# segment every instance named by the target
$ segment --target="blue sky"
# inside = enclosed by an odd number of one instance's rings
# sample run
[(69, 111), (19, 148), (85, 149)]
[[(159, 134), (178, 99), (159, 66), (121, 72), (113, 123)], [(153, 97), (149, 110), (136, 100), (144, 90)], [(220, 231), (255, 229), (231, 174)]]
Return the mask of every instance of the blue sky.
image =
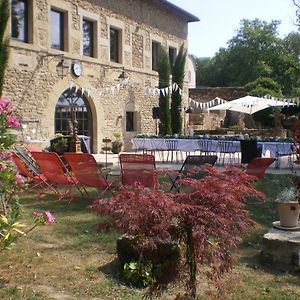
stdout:
[(220, 47), (227, 47), (227, 42), (236, 34), (236, 30), (240, 28), (240, 21), (243, 19), (253, 20), (257, 18), (263, 21), (280, 20), (282, 24), (278, 26), (280, 37), (283, 37), (293, 31), (297, 31), (297, 26), (294, 25), (296, 18), (295, 16), (296, 8), (293, 4), (292, 0), (168, 0), (172, 3), (191, 13), (199, 18), (201, 22), (190, 23), (189, 28), (189, 53), (201, 57), (211, 57), (218, 51)]

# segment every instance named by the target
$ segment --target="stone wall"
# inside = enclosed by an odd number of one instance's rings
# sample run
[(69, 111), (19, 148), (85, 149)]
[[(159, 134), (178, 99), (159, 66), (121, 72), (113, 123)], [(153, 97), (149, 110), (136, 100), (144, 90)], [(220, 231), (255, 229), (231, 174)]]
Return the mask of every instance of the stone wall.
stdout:
[[(241, 120), (241, 114), (235, 112), (229, 111), (214, 111), (208, 112), (207, 110), (198, 108), (195, 104), (195, 108), (193, 113), (189, 115), (189, 123), (193, 126), (194, 130), (213, 130), (238, 124), (244, 122), (249, 123), (247, 115), (243, 116), (243, 120)], [(193, 100), (200, 103), (205, 103), (210, 101), (217, 97), (228, 101), (236, 99), (242, 97), (246, 95), (246, 90), (242, 87), (199, 87), (201, 88), (189, 89), (189, 97)]]
[[(4, 95), (11, 97), (23, 122), (22, 138), (29, 137), (39, 140), (43, 138), (49, 139), (54, 136), (54, 120), (55, 108), (58, 98), (69, 87), (72, 80), (82, 92), (90, 107), (92, 114), (92, 148), (95, 153), (101, 151), (103, 138), (108, 137), (112, 139), (115, 132), (120, 132), (126, 149), (131, 149), (131, 138), (139, 133), (148, 134), (154, 134), (156, 129), (155, 122), (152, 118), (152, 107), (158, 105), (158, 96), (145, 94), (146, 87), (156, 87), (158, 83), (158, 73), (152, 70), (151, 40), (159, 41), (164, 47), (175, 46), (178, 50), (182, 43), (187, 47), (187, 20), (176, 12), (158, 3), (161, 1), (121, 0), (117, 1), (59, 0), (33, 0), (29, 29), (33, 37), (26, 43), (11, 39), (11, 53), (4, 88)], [(50, 48), (50, 19), (49, 14), (52, 7), (65, 12), (66, 28), (65, 42), (66, 46), (65, 52)], [(82, 17), (95, 21), (96, 26), (94, 57), (83, 56), (82, 41)], [(109, 25), (118, 28), (121, 33), (121, 58), (120, 63), (109, 62)], [(123, 69), (128, 73), (130, 80), (127, 86), (118, 91), (104, 93), (98, 92), (118, 84), (118, 77)], [(64, 61), (70, 65), (69, 74), (62, 79), (57, 75), (56, 67), (61, 59), (60, 53), (64, 55)], [(135, 111), (135, 131), (130, 132), (126, 131), (126, 111)], [(81, 76), (77, 77), (71, 72), (71, 66), (76, 59), (82, 63), (83, 72)], [(185, 97), (182, 103), (187, 104), (188, 95), (187, 78), (184, 87)], [(11, 32), (9, 27), (6, 32)]]

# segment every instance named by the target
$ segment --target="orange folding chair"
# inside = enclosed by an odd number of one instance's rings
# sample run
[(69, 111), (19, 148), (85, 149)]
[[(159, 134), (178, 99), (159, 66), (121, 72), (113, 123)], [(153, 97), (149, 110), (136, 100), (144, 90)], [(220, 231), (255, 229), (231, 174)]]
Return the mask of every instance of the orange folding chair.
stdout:
[(137, 183), (143, 186), (148, 187), (152, 187), (157, 190), (158, 184), (158, 180), (156, 170), (155, 159), (154, 155), (144, 154), (120, 154), (119, 158), (121, 169), (121, 181), (123, 185), (133, 185)]
[(252, 159), (248, 165), (246, 166), (245, 173), (257, 177), (257, 179), (258, 179), (262, 178), (265, 173), (266, 169), (277, 159), (275, 158), (265, 158), (257, 157), (253, 159)]
[(33, 183), (33, 186), (29, 187), (28, 191), (33, 189), (37, 187), (41, 187), (42, 189), (47, 190), (49, 189), (55, 192), (57, 191), (52, 187), (52, 185), (48, 183), (44, 175), (34, 168), (34, 166), (30, 165), (19, 156), (15, 153), (13, 151), (12, 156), (13, 160), (17, 167), (19, 171), (23, 176), (27, 177), (29, 181), (28, 184)]
[(74, 176), (82, 186), (93, 187), (97, 188), (102, 190), (101, 196), (110, 188), (113, 182), (111, 180), (107, 180), (103, 174), (101, 168), (97, 163), (93, 155), (88, 153), (77, 153), (65, 152), (64, 157), (68, 165), (69, 165)]
[[(70, 193), (75, 186), (83, 196), (83, 193), (79, 187), (77, 179), (73, 177), (67, 169), (58, 155), (54, 152), (31, 152), (33, 157), (39, 166), (44, 176), (49, 181), (54, 185), (62, 185), (66, 186), (65, 190), (61, 193), (57, 188), (55, 190), (58, 196), (59, 200), (62, 200), (66, 195)], [(84, 188), (83, 186), (84, 191), (86, 192)]]

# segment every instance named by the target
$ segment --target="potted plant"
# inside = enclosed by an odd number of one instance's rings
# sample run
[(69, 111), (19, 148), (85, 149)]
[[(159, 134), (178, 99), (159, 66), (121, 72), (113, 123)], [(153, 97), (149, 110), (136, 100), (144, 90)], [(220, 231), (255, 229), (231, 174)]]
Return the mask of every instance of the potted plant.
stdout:
[(59, 155), (63, 155), (68, 149), (68, 139), (62, 135), (56, 135), (56, 137), (52, 142), (50, 147), (50, 151), (54, 151), (55, 152)]
[(115, 138), (115, 139), (112, 143), (111, 147), (112, 153), (117, 154), (119, 154), (121, 152), (123, 144), (122, 143), (120, 138), (121, 136), (121, 134), (116, 132), (116, 133), (113, 134)]
[(289, 228), (298, 227), (299, 225), (299, 217), (300, 209), (299, 198), (299, 194), (298, 190), (294, 187), (291, 187), (291, 188), (283, 190), (283, 191), (276, 200), (277, 204), (280, 226)]

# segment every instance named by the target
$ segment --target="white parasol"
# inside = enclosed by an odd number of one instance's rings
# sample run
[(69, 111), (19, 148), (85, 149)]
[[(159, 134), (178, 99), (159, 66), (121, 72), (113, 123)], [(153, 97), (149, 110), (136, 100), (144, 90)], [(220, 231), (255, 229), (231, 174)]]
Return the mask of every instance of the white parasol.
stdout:
[(295, 105), (295, 104), (287, 102), (288, 101), (282, 101), (273, 99), (263, 98), (251, 96), (247, 96), (237, 99), (209, 108), (208, 111), (223, 110), (230, 110), (242, 113), (251, 114), (253, 114), (257, 112), (270, 107), (291, 106)]

